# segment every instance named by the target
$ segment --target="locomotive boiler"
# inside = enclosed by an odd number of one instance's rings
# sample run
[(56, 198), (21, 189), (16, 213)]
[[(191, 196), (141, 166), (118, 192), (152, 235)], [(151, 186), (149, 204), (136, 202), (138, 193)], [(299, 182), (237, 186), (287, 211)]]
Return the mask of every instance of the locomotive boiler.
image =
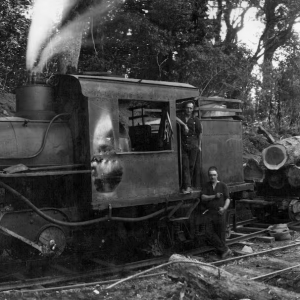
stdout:
[[(163, 245), (173, 245), (181, 242), (194, 241), (197, 236), (201, 222), (201, 205), (200, 196), (201, 186), (186, 196), (180, 193), (182, 163), (180, 125), (176, 123), (176, 114), (185, 100), (194, 98), (197, 115), (202, 116), (203, 134), (201, 157), (202, 183), (207, 181), (206, 171), (211, 164), (217, 166), (222, 180), (228, 184), (232, 196), (253, 188), (252, 184), (244, 183), (242, 161), (242, 125), (235, 113), (240, 112), (240, 108), (229, 108), (225, 106), (211, 107), (208, 103), (226, 103), (239, 105), (240, 101), (221, 98), (200, 98), (198, 89), (188, 84), (134, 79), (106, 76), (72, 75), (56, 75), (44, 82), (33, 81), (16, 89), (16, 112), (14, 117), (0, 117), (0, 212), (0, 248), (17, 257), (25, 256), (33, 250), (45, 254), (61, 254), (76, 238), (88, 240), (91, 235), (93, 240), (102, 243), (116, 235), (126, 238), (131, 233), (140, 234), (146, 241), (151, 240)], [(207, 111), (222, 111), (222, 115), (206, 115)]]

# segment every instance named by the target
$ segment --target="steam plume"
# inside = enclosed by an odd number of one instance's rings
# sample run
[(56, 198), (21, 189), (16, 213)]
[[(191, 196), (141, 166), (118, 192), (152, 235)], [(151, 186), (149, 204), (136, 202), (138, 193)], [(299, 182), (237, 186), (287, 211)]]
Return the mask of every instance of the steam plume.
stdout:
[(60, 30), (47, 45), (42, 52), (38, 65), (34, 68), (33, 72), (41, 72), (43, 68), (47, 61), (56, 54), (63, 52), (66, 47), (66, 45), (70, 44), (73, 39), (75, 33), (78, 28), (83, 27), (78, 25), (81, 23), (87, 23), (89, 18), (97, 16), (99, 17), (106, 13), (108, 9), (109, 9), (118, 2), (121, 0), (115, 0), (113, 1), (105, 2), (91, 8), (82, 15), (77, 18), (72, 22), (67, 25)]
[(55, 30), (54, 25), (59, 26), (65, 16), (70, 10), (79, 0), (36, 0), (34, 5), (33, 12), (33, 16), (28, 38), (28, 42), (26, 58), (27, 58), (26, 64), (27, 70), (32, 70), (36, 61), (37, 61), (40, 51), (45, 42), (53, 32)]

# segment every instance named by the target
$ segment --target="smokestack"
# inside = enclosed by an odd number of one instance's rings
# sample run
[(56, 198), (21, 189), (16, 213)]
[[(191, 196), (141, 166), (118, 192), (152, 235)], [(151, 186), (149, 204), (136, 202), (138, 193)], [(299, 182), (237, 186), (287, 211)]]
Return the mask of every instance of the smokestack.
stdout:
[(35, 120), (51, 120), (55, 116), (54, 107), (54, 91), (52, 87), (46, 84), (44, 78), (42, 78), (41, 74), (32, 72), (28, 74), (28, 84), (20, 87), (16, 88), (16, 111), (15, 116)]

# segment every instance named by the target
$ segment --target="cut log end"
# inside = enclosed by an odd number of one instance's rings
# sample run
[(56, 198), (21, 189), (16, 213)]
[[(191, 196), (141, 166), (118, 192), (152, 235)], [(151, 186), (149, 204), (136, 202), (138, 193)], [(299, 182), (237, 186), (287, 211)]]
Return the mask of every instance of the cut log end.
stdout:
[(276, 145), (272, 145), (264, 149), (262, 153), (262, 157), (264, 165), (270, 170), (277, 170), (281, 168), (286, 163), (287, 159), (287, 153), (286, 149), (283, 145), (277, 144)]
[(289, 167), (287, 171), (287, 176), (289, 184), (293, 187), (299, 188), (300, 186), (300, 167), (296, 166), (297, 165), (293, 165)]
[(277, 171), (268, 171), (266, 177), (267, 177), (267, 181), (270, 187), (271, 187), (274, 189), (280, 189), (284, 187), (286, 180), (286, 178), (284, 172), (281, 170)]

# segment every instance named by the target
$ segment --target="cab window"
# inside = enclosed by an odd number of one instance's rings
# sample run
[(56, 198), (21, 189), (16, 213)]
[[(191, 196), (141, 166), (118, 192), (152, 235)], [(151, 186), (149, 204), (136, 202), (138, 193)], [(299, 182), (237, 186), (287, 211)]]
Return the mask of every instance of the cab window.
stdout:
[(120, 126), (119, 135), (120, 139), (119, 144), (123, 142), (124, 135), (127, 135), (129, 139), (128, 144), (131, 152), (156, 151), (171, 150), (171, 142), (173, 133), (170, 117), (169, 102), (164, 102), (133, 100), (119, 100), (119, 108), (120, 112), (119, 119)]

